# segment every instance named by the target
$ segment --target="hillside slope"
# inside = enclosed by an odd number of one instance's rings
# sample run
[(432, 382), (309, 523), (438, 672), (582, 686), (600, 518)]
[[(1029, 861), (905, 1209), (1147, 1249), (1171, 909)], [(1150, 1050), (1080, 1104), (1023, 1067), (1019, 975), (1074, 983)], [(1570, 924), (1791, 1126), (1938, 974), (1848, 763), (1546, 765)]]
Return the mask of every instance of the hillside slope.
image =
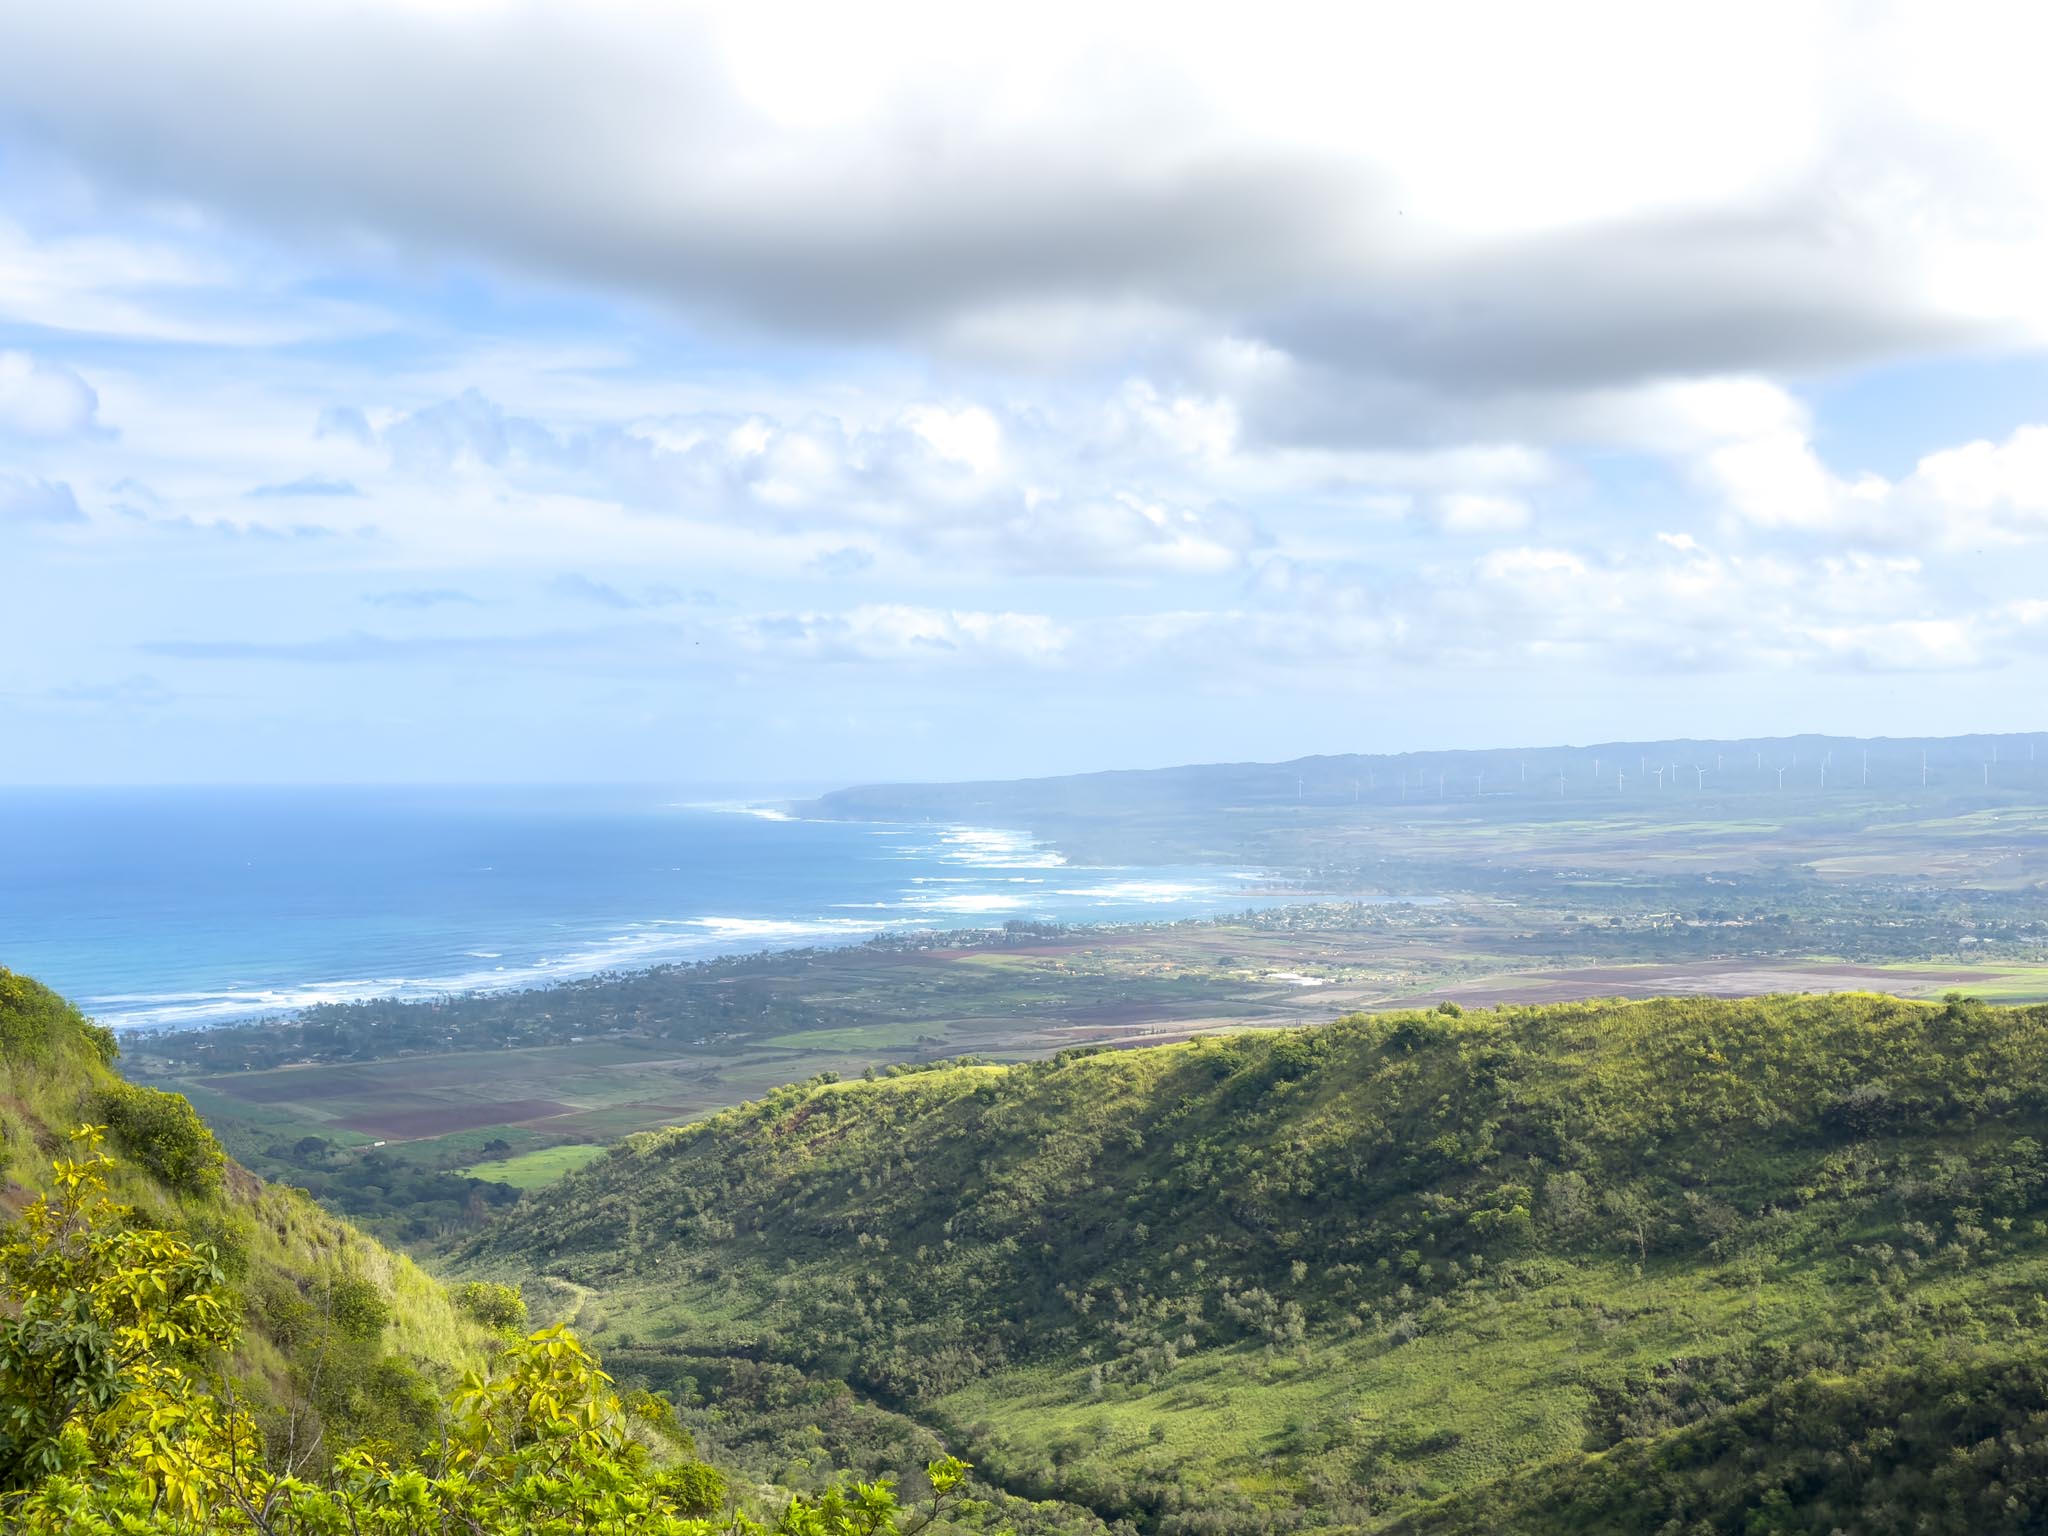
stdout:
[(1676, 740), (1460, 751), (1309, 757), (1281, 763), (1214, 764), (1009, 781), (864, 785), (833, 791), (801, 806), (802, 815), (855, 821), (948, 822), (1029, 830), (1078, 864), (1232, 863), (1303, 881), (1310, 889), (1430, 895), (1489, 892), (1607, 912), (1759, 899), (1780, 911), (1841, 901), (1915, 905), (1932, 891), (2006, 922), (2038, 923), (2048, 888), (2048, 763), (2031, 759), (2028, 738), (1995, 738), (1865, 739), (1812, 736), (1768, 739)]
[(401, 1446), (435, 1431), (443, 1395), (464, 1372), (482, 1364), (493, 1335), (461, 1313), (443, 1286), (412, 1263), (328, 1214), (300, 1192), (265, 1183), (225, 1160), (209, 1131), (181, 1097), (125, 1083), (113, 1072), (114, 1038), (43, 985), (0, 967), (0, 1205), (11, 1216), (49, 1188), (50, 1164), (72, 1128), (86, 1122), (108, 1125), (118, 1163), (113, 1191), (144, 1222), (213, 1246), (244, 1316), (235, 1373), (254, 1400), (279, 1410), (288, 1400), (299, 1410), (301, 1441), (373, 1439)]
[(792, 1087), (701, 1124), (635, 1138), (485, 1234), (465, 1260), (481, 1274), (551, 1273), (596, 1292), (583, 1320), (650, 1376), (699, 1383), (764, 1361), (793, 1364), (916, 1414), (1013, 1490), (1061, 1495), (1159, 1531), (1393, 1526), (1406, 1531), (1733, 1529), (2035, 1529), (2048, 1514), (2048, 1493), (2030, 1469), (2048, 1412), (2037, 1356), (2048, 1335), (2048, 1011), (1851, 996), (1692, 1000), (1350, 1018), (1322, 1028), (1003, 1067), (958, 1067)]

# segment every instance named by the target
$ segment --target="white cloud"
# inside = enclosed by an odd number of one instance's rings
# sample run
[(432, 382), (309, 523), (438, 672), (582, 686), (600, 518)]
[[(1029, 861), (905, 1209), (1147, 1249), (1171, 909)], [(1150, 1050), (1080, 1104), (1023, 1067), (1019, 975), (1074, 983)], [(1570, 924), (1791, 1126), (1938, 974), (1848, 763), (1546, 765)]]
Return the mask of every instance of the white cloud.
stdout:
[(1944, 671), (1980, 667), (2011, 658), (2036, 624), (2048, 628), (2048, 606), (2020, 603), (1985, 609), (1931, 588), (1917, 558), (1858, 554), (1801, 559), (1716, 552), (1691, 535), (1666, 533), (1631, 553), (1524, 544), (1490, 550), (1468, 562), (1434, 566), (1400, 579), (1376, 579), (1368, 572), (1323, 571), (1283, 560), (1266, 561), (1253, 588), (1275, 611), (1230, 620), (1240, 634), (1228, 641), (1216, 630), (1217, 654), (1255, 642), (1270, 656), (1291, 651), (1297, 665), (1331, 665), (1369, 658), (1430, 669), (1573, 667), (1608, 672)]
[(1263, 536), (1253, 520), (1225, 502), (1202, 503), (1155, 488), (1159, 463), (1132, 453), (1128, 438), (1096, 444), (1036, 417), (1009, 417), (978, 404), (911, 402), (869, 425), (817, 412), (798, 418), (695, 416), (560, 429), (513, 413), (472, 390), (459, 397), (399, 416), (383, 433), (394, 471), (410, 476), (483, 478), (610, 499), (645, 512), (712, 519), (799, 535), (883, 539), (945, 568), (1076, 574), (1217, 573), (1236, 567)]
[(0, 523), (59, 523), (84, 521), (84, 516), (70, 486), (64, 482), (0, 471)]
[(1938, 520), (1948, 543), (2007, 542), (2048, 537), (2048, 425), (2019, 427), (2003, 444), (1981, 440), (1924, 457), (1894, 493), (1902, 503)]
[(71, 369), (18, 351), (0, 351), (0, 433), (33, 438), (60, 438), (90, 432), (97, 426), (98, 396), (89, 384)]
[(931, 405), (917, 405), (904, 412), (904, 421), (941, 461), (958, 465), (977, 476), (991, 476), (1001, 467), (1003, 455), (1003, 430), (989, 410), (974, 405), (953, 409)]
[(1803, 417), (1786, 410), (1773, 415), (1761, 412), (1723, 421), (1729, 434), (1718, 443), (1704, 430), (1691, 443), (1693, 469), (1737, 520), (1762, 531), (1825, 535), (1840, 541), (1949, 548), (2026, 543), (2048, 537), (2048, 425), (2020, 426), (2002, 443), (1982, 440), (1924, 455), (1910, 473), (1895, 482), (1871, 473), (1850, 479), (1837, 475), (1821, 459)]
[(763, 615), (742, 622), (735, 637), (745, 649), (784, 659), (910, 663), (1048, 663), (1060, 659), (1072, 638), (1069, 629), (1042, 614), (938, 609), (899, 604), (868, 604), (837, 612), (810, 612)]
[(1958, 670), (1976, 666), (1983, 660), (1984, 638), (1980, 626), (1964, 618), (1899, 620), (1851, 626), (1820, 626), (1805, 630), (1802, 637), (1829, 661), (1861, 670), (1890, 671)]
[(1454, 492), (1437, 497), (1434, 506), (1435, 521), (1446, 532), (1468, 535), (1512, 532), (1525, 527), (1532, 517), (1528, 503), (1516, 497), (1490, 493)]
[[(389, 318), (368, 305), (296, 293), (287, 275), (226, 256), (221, 239), (178, 225), (144, 234), (111, 233), (39, 235), (0, 218), (0, 319), (49, 331), (157, 342), (259, 347), (374, 332), (389, 327)], [(0, 71), (6, 68), (6, 54), (0, 50)]]
[(1784, 430), (1738, 439), (1715, 447), (1704, 455), (1700, 466), (1737, 516), (1760, 528), (1878, 534), (1882, 538), (1883, 530), (1858, 526), (1852, 515), (1855, 497), (1826, 470), (1803, 432)]
[(1237, 407), (1229, 398), (1186, 393), (1167, 395), (1150, 379), (1132, 378), (1126, 382), (1104, 411), (1104, 437), (1141, 451), (1150, 447), (1199, 464), (1215, 464), (1228, 458), (1237, 446), (1241, 428)]

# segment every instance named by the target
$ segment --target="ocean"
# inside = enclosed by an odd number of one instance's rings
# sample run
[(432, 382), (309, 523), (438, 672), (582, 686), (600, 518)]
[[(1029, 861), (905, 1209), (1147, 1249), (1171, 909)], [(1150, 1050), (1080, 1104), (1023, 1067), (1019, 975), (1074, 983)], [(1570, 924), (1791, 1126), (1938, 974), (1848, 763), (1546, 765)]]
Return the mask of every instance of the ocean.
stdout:
[(683, 789), (0, 789), (0, 964), (42, 979), (115, 1028), (197, 1026), (280, 1014), (315, 1002), (525, 987), (578, 976), (732, 952), (859, 940), (882, 931), (993, 926), (1012, 919), (1105, 922), (1211, 915), (1274, 903), (1255, 872), (1200, 868), (1081, 868), (1014, 830), (802, 820), (737, 799), (711, 804)]

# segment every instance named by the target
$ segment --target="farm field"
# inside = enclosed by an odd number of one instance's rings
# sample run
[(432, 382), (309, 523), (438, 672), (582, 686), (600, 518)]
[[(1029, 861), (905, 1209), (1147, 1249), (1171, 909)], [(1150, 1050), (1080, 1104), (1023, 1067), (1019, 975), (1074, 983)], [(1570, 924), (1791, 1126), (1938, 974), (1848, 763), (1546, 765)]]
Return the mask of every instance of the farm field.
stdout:
[(532, 1190), (546, 1187), (601, 1155), (604, 1149), (600, 1145), (571, 1143), (541, 1149), (505, 1159), (473, 1165), (466, 1171), (470, 1177), (502, 1182), (523, 1190)]
[[(577, 989), (477, 1000), (475, 1029), (416, 1004), (377, 1014), (371, 1036), (386, 1050), (411, 1037), (419, 1045), (384, 1059), (269, 1063), (291, 1048), (289, 1035), (248, 1031), (151, 1041), (128, 1057), (131, 1075), (188, 1093), (245, 1163), (339, 1197), (350, 1187), (397, 1205), (396, 1185), (427, 1178), (436, 1209), (458, 1209), (475, 1180), (532, 1190), (558, 1178), (595, 1149), (635, 1132), (690, 1122), (793, 1082), (951, 1058), (1025, 1061), (1072, 1048), (1126, 1047), (1325, 1022), (1340, 1015), (1451, 1002), (1471, 1008), (1589, 998), (1865, 991), (1934, 998), (1956, 991), (2006, 1003), (2048, 998), (2048, 962), (2041, 947), (2000, 941), (1996, 957), (1961, 956), (1987, 945), (1954, 927), (1920, 922), (1897, 937), (1898, 948), (1949, 951), (1942, 959), (1846, 958), (1840, 925), (1820, 917), (1750, 922), (1649, 911), (1591, 923), (1581, 914), (1471, 898), (1394, 906), (1320, 904), (1232, 920), (1039, 933), (936, 936), (923, 942), (759, 956), (731, 965), (642, 973)], [(530, 1044), (488, 1043), (546, 1014), (557, 1034)], [(1867, 949), (1869, 934), (1851, 924), (1848, 936)]]
[[(1751, 744), (1662, 743), (1573, 750), (1549, 765), (1507, 753), (1448, 753), (1415, 760), (1335, 758), (986, 785), (875, 787), (827, 796), (812, 813), (1011, 825), (1081, 861), (1226, 863), (1303, 893), (1298, 905), (1218, 919), (1086, 927), (1030, 922), (618, 972), (540, 990), (316, 1007), (293, 1019), (128, 1040), (123, 1070), (138, 1080), (186, 1092), (256, 1171), (304, 1185), (359, 1220), (405, 1219), (400, 1241), (431, 1242), (564, 1165), (560, 1151), (694, 1120), (793, 1083), (962, 1057), (1017, 1063), (1075, 1048), (1133, 1047), (1416, 1006), (1491, 1007), (1613, 997), (1700, 997), (1862, 991), (2020, 1003), (2048, 997), (2048, 763), (2008, 762), (1994, 782), (1973, 744), (1802, 740)], [(1819, 780), (1831, 758), (1861, 765), (1868, 752), (1869, 784)], [(1662, 792), (1644, 792), (1634, 765), (1663, 761)], [(1635, 790), (1613, 789), (1617, 761)]]

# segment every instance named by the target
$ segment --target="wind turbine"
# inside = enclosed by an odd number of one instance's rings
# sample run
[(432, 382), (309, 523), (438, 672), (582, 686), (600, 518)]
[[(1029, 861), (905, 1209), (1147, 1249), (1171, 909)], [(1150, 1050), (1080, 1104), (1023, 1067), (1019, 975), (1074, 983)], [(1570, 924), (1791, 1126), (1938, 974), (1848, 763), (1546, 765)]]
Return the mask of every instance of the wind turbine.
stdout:
[(1869, 754), (1867, 748), (1862, 751), (1861, 787), (1867, 787), (1868, 781), (1868, 762)]
[(1698, 776), (1696, 786), (1696, 790), (1703, 791), (1704, 777), (1704, 768), (1699, 765), (1694, 765)]
[(1558, 790), (1560, 798), (1564, 798), (1566, 791), (1566, 781), (1564, 769), (1560, 769), (1558, 776)]
[(1784, 775), (1787, 770), (1785, 766), (1779, 766), (1776, 771), (1778, 776), (1778, 789), (1782, 792), (1784, 785)]
[(1661, 790), (1664, 784), (1665, 767), (1661, 765), (1653, 771), (1656, 777), (1657, 783), (1657, 787)]
[(1923, 747), (1922, 756), (1921, 781), (1922, 787), (1926, 787), (1928, 780), (1928, 758), (1926, 750)]

